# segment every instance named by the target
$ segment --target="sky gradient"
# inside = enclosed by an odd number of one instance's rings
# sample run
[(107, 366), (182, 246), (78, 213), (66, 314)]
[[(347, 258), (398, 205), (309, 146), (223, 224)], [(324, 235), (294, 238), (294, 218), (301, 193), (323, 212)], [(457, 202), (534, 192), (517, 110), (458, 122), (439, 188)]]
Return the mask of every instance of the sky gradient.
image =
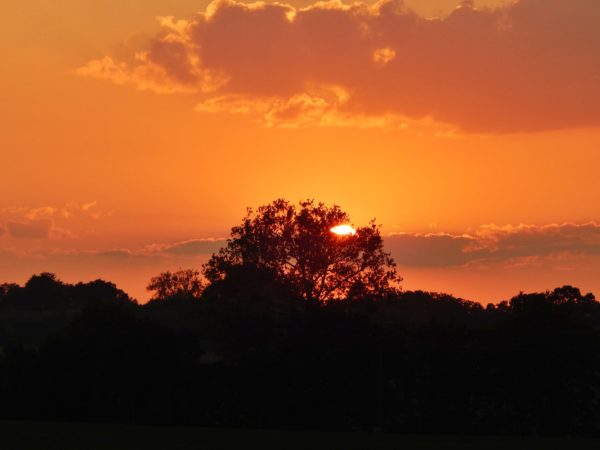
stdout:
[(243, 216), (246, 206), (258, 206), (281, 196), (294, 201), (307, 198), (341, 205), (359, 226), (375, 217), (399, 266), (404, 288), (443, 291), (485, 303), (503, 300), (522, 290), (544, 290), (568, 283), (600, 294), (600, 188), (597, 182), (600, 151), (600, 3), (595, 0), (525, 0), (506, 2), (411, 1), (345, 5), (340, 3), (245, 4), (232, 1), (208, 2), (183, 0), (115, 1), (38, 0), (6, 6), (8, 37), (0, 43), (6, 61), (0, 75), (0, 144), (4, 169), (0, 183), (0, 281), (25, 281), (33, 272), (52, 271), (67, 282), (105, 277), (143, 301), (147, 280), (160, 271), (199, 266)]

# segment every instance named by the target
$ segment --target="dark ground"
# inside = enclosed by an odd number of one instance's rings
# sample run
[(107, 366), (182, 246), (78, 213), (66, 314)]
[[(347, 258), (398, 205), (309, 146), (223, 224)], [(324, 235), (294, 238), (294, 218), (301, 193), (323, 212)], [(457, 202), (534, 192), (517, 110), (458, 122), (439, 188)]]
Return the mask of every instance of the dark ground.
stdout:
[(230, 450), (234, 449), (279, 450), (358, 450), (425, 449), (522, 450), (557, 450), (600, 449), (600, 439), (482, 437), (430, 436), (395, 435), (390, 434), (299, 432), (201, 428), (125, 426), (121, 425), (15, 422), (0, 422), (0, 449), (5, 450), (145, 450)]

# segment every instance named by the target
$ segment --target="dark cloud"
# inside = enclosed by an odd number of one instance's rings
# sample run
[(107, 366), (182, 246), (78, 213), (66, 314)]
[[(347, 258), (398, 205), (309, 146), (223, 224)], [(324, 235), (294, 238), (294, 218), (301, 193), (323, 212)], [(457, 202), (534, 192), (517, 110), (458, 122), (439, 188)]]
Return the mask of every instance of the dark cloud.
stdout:
[(120, 250), (108, 250), (99, 252), (95, 252), (87, 253), (88, 256), (93, 257), (97, 257), (109, 259), (127, 259), (131, 258), (135, 256), (131, 251), (127, 250)]
[(483, 227), (468, 235), (428, 234), (414, 234), (406, 233), (389, 236), (385, 238), (386, 247), (390, 250), (399, 265), (419, 267), (438, 267), (457, 266), (480, 261), (508, 261), (521, 258), (536, 258), (562, 254), (593, 255), (600, 255), (600, 225), (595, 223), (579, 224), (555, 224), (539, 226), (531, 225), (507, 226), (503, 227), (489, 226)]
[(7, 225), (8, 232), (11, 237), (21, 239), (42, 239), (49, 238), (52, 227), (52, 221), (48, 219), (44, 219), (40, 220), (34, 220), (23, 222), (8, 220)]
[(220, 248), (224, 247), (226, 244), (225, 240), (198, 239), (196, 240), (191, 240), (182, 242), (165, 247), (161, 252), (168, 254), (182, 256), (209, 255), (218, 252)]
[[(600, 2), (596, 0), (520, 0), (495, 9), (475, 9), (469, 1), (443, 19), (425, 19), (406, 8), (400, 0), (383, 0), (373, 6), (357, 3), (320, 2), (302, 10), (280, 3), (244, 3), (231, 0), (217, 0), (189, 21), (162, 20), (163, 29), (133, 65), (114, 61), (110, 56), (91, 62), (79, 70), (79, 74), (111, 79), (118, 83), (134, 83), (138, 88), (166, 92), (195, 92), (201, 95), (200, 111), (256, 112), (263, 115), (268, 125), (331, 125), (369, 123), (386, 126), (393, 116), (414, 121), (430, 119), (472, 132), (499, 133), (524, 132), (600, 125)], [(356, 118), (388, 118), (370, 123)]]
[(455, 236), (444, 234), (399, 234), (386, 237), (385, 242), (386, 248), (392, 252), (395, 260), (399, 265), (410, 266), (448, 266), (465, 264), (471, 260), (473, 256), (463, 251), (475, 240), (470, 237)]

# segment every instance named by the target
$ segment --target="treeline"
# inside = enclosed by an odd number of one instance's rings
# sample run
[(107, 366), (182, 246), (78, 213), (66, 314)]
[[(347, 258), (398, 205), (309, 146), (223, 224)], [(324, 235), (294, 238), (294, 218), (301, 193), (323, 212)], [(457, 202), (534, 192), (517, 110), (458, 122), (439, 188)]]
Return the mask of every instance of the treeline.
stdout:
[(335, 430), (376, 430), (416, 433), (598, 435), (600, 431), (600, 304), (590, 295), (568, 286), (542, 293), (520, 294), (505, 302), (485, 307), (444, 294), (395, 291), (383, 296), (365, 294), (328, 302), (308, 301), (264, 270), (242, 268), (188, 296), (165, 291), (148, 304), (139, 305), (113, 284), (101, 280), (73, 285), (61, 282), (52, 274), (35, 275), (24, 285), (0, 285), (0, 420), (38, 420)]

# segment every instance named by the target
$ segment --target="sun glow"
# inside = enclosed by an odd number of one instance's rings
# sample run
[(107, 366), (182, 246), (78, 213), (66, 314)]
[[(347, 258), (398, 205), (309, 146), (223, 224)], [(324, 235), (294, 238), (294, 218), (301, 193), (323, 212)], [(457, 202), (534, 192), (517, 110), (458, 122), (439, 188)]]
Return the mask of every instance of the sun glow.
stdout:
[(344, 236), (357, 234), (356, 233), (356, 231), (352, 226), (344, 224), (342, 225), (337, 225), (329, 230), (335, 234)]

